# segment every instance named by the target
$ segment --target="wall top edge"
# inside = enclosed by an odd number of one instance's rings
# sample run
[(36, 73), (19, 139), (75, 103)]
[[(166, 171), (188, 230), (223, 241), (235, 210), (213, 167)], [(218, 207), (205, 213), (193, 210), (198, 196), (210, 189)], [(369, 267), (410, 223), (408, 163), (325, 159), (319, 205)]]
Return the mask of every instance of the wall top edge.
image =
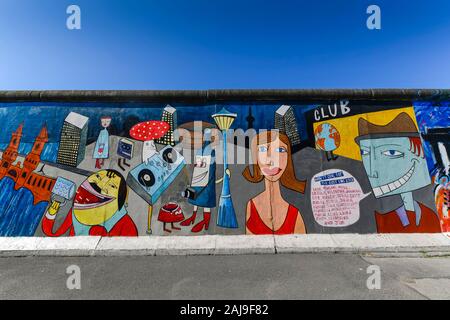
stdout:
[(217, 90), (212, 90), (55, 90), (33, 91), (0, 91), (0, 102), (182, 102), (199, 103), (244, 102), (250, 101), (257, 102), (315, 101), (334, 101), (343, 99), (354, 100), (404, 101), (415, 101), (419, 100), (440, 101), (450, 100), (450, 89), (235, 89)]

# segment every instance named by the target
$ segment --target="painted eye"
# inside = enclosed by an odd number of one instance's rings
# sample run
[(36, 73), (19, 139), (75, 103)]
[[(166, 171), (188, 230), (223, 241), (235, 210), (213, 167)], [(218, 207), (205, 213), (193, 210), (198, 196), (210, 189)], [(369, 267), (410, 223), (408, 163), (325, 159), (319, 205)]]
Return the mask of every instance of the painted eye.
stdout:
[(384, 155), (389, 157), (394, 158), (402, 157), (404, 155), (403, 153), (396, 150), (386, 150), (388, 151), (384, 151), (383, 154)]
[(259, 148), (259, 152), (267, 152), (267, 150), (268, 150), (266, 146), (260, 146)]
[(370, 152), (366, 150), (362, 149), (359, 151), (361, 151), (361, 155), (369, 155)]
[(282, 147), (280, 147), (275, 150), (280, 153), (284, 153), (287, 152), (286, 148)]

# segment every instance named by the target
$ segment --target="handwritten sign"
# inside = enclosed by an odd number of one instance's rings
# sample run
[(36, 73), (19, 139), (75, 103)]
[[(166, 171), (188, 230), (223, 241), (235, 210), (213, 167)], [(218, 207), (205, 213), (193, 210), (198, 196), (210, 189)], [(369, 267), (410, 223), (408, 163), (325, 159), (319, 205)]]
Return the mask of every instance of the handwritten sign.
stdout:
[(357, 180), (349, 173), (343, 170), (337, 169), (332, 169), (318, 173), (312, 178), (311, 197), (311, 204), (314, 217), (317, 223), (325, 227), (344, 227), (352, 225), (359, 220), (360, 215), (359, 202), (371, 193), (364, 194)]

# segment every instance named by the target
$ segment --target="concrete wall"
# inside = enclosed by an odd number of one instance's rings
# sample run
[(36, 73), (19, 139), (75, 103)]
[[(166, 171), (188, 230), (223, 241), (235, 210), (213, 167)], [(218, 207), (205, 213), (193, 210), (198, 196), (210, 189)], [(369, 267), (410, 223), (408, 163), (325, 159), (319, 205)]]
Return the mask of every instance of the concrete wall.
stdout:
[[(21, 98), (2, 95), (0, 106), (0, 151), (0, 236), (40, 236), (107, 235), (113, 236), (272, 233), (346, 233), (433, 232), (449, 231), (448, 202), (450, 142), (450, 103), (447, 97), (416, 100), (401, 94), (391, 98), (364, 95), (353, 98), (355, 93), (339, 96), (306, 97), (278, 96), (273, 99), (252, 95), (206, 101), (199, 99), (188, 99), (181, 94), (151, 102), (120, 95), (108, 99), (107, 94), (98, 95), (96, 99), (70, 96), (60, 100), (33, 96), (31, 92)], [(227, 164), (229, 176), (224, 171), (224, 135), (218, 130), (213, 115), (224, 117), (224, 112), (235, 119), (227, 133)], [(153, 140), (156, 150), (147, 145), (153, 134), (165, 133), (165, 138)], [(187, 188), (198, 195), (193, 201), (181, 195)], [(132, 155), (128, 157), (122, 146), (125, 142), (133, 145)], [(198, 137), (192, 122), (202, 125)]]

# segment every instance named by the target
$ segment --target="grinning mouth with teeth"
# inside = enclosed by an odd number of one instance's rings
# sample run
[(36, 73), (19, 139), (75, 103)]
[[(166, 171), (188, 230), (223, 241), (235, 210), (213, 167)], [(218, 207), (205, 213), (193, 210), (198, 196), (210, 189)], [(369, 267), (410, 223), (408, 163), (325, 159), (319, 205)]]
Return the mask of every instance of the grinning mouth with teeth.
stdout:
[(105, 205), (113, 201), (115, 198), (102, 194), (96, 191), (92, 185), (86, 180), (78, 189), (76, 193), (74, 204), (74, 208), (78, 210), (90, 209)]
[(414, 161), (413, 164), (411, 168), (400, 178), (388, 184), (373, 188), (373, 192), (375, 197), (378, 198), (393, 191), (398, 189), (404, 185), (409, 181), (413, 174), (415, 170), (415, 166), (416, 164)]

